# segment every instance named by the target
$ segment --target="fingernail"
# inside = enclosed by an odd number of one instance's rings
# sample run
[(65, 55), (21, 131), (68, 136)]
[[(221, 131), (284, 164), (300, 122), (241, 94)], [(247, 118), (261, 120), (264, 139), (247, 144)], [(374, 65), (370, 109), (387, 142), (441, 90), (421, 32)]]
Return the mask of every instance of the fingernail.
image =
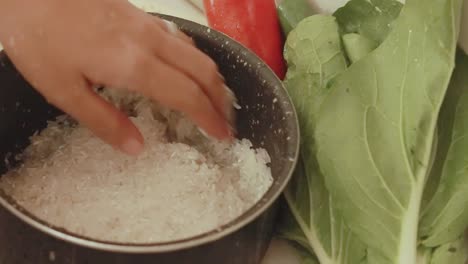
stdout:
[(166, 25), (167, 29), (169, 32), (169, 33), (173, 34), (177, 33), (178, 29), (178, 28), (176, 24), (172, 22), (167, 20), (163, 20), (163, 21)]
[[(227, 132), (227, 136), (228, 136), (227, 140), (232, 141), (235, 137), (236, 131), (228, 124), (226, 124)], [(209, 135), (206, 131), (199, 127), (197, 127), (197, 128), (202, 135), (206, 138), (210, 140), (216, 140), (215, 138)]]
[(237, 133), (236, 129), (231, 126), (230, 125), (229, 134), (230, 138), (232, 139), (236, 138), (237, 134)]
[(218, 71), (218, 75), (220, 79), (224, 82), (225, 82), (225, 80), (224, 76), (220, 73)]
[(235, 138), (237, 133), (236, 130), (233, 125), (229, 124), (230, 123), (226, 123), (224, 124), (225, 134), (227, 136), (222, 139), (225, 140), (229, 142), (233, 141), (234, 137)]
[(229, 98), (227, 99), (230, 101), (231, 107), (234, 107), (236, 109), (241, 109), (241, 107), (238, 103), (237, 97), (235, 95), (231, 89), (225, 85), (224, 86), (225, 88)]
[(241, 108), (241, 107), (238, 103), (236, 99), (233, 103), (233, 107), (237, 110), (240, 110)]
[(224, 86), (224, 87), (226, 91), (226, 101), (224, 107), (225, 107), (224, 114), (226, 119), (231, 127), (235, 125), (235, 120), (236, 118), (234, 109), (236, 105), (238, 106), (236, 97), (235, 96), (233, 92), (225, 85)]
[(143, 144), (137, 140), (133, 138), (131, 138), (124, 142), (124, 143), (121, 147), (122, 151), (123, 151), (128, 154), (135, 156), (139, 154), (143, 151)]
[(209, 133), (206, 133), (206, 131), (199, 127), (197, 127), (200, 133), (205, 137), (209, 139), (213, 139), (207, 134)]

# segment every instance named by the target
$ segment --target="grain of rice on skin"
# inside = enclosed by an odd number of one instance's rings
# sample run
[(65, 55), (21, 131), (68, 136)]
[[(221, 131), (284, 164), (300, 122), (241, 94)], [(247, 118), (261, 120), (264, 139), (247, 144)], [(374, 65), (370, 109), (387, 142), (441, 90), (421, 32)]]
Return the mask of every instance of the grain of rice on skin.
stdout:
[(18, 168), (10, 171), (0, 178), (0, 186), (23, 207), (39, 218), (53, 225), (87, 237), (108, 241), (141, 243), (171, 241), (190, 237), (212, 230), (235, 219), (258, 202), (273, 183), (269, 165), (270, 159), (268, 153), (262, 149), (253, 149), (250, 140), (237, 140), (232, 144), (213, 141), (205, 138), (194, 125), (179, 114), (159, 107), (142, 98), (121, 95), (117, 93), (105, 95), (116, 104), (134, 113), (132, 119), (145, 138), (145, 151), (139, 157), (131, 157), (116, 151), (91, 134), (89, 130), (80, 126), (71, 126), (65, 122), (51, 122), (47, 128), (32, 138), (32, 143), (23, 154), (23, 164)]

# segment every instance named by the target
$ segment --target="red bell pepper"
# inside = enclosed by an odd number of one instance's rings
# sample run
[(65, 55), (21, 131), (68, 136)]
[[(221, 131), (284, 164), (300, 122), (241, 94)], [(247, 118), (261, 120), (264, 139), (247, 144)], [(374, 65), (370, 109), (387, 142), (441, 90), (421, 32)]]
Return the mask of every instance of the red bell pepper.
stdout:
[(205, 11), (207, 16), (208, 22), (211, 27), (222, 32), (241, 43), (255, 53), (270, 66), (277, 75), (283, 80), (286, 68), (283, 56), (283, 47), (284, 41), (280, 25), (274, 0), (204, 0)]

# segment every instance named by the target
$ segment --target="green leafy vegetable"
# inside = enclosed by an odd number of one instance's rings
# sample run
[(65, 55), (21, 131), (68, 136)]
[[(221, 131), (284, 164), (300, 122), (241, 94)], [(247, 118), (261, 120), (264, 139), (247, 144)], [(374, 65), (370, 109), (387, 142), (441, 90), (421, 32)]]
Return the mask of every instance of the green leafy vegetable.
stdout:
[[(302, 134), (301, 163), (285, 193), (290, 210), (291, 220), (281, 227), (283, 236), (297, 242), (314, 253), (320, 263), (369, 263), (387, 264), (440, 263), (444, 259), (451, 259), (452, 255), (442, 254), (447, 243), (460, 237), (468, 222), (468, 165), (468, 139), (465, 143), (464, 134), (468, 124), (468, 97), (462, 96), (468, 77), (463, 77), (468, 71), (464, 61), (457, 61), (457, 70), (448, 89), (455, 62), (456, 43), (462, 0), (409, 0), (405, 6), (393, 0), (352, 0), (332, 16), (316, 15), (305, 19), (289, 34), (285, 48), (285, 58), (289, 64), (285, 84), (297, 108)], [(346, 57), (353, 64), (347, 68)], [(468, 252), (467, 248), (459, 254), (463, 256)], [(425, 244), (420, 246), (420, 237)]]
[(359, 60), (364, 57), (378, 47), (378, 43), (374, 41), (364, 37), (359, 34), (355, 33), (344, 34), (342, 38), (345, 50), (350, 61), (353, 63)]
[(392, 28), (393, 21), (399, 16), (402, 7), (401, 3), (395, 0), (352, 0), (343, 7), (337, 10), (334, 14), (344, 34), (353, 33), (358, 33), (364, 37), (374, 41), (380, 43), (384, 40)]
[(445, 244), (441, 246), (434, 250), (431, 260), (430, 264), (466, 264), (468, 260), (468, 244), (467, 240), (463, 238), (459, 238), (459, 239), (453, 242)]
[(402, 4), (396, 0), (353, 0), (337, 10), (334, 15), (339, 23), (345, 49), (349, 60), (353, 63), (364, 57), (380, 45), (387, 36), (392, 28), (394, 22), (400, 13)]
[(418, 250), (417, 260), (416, 264), (429, 264), (431, 260), (432, 256), (432, 249), (423, 247), (420, 247)]
[[(320, 263), (316, 257), (313, 251), (308, 244), (307, 237), (297, 237), (297, 235), (301, 236), (304, 233), (300, 231), (295, 231), (289, 232), (287, 230), (288, 234), (283, 234), (282, 238), (288, 239), (291, 241), (296, 241), (291, 245), (295, 248), (301, 264), (318, 264)], [(292, 228), (292, 230), (300, 227), (296, 223), (292, 223), (292, 221), (295, 221), (293, 216), (287, 213), (286, 214), (284, 219), (288, 221), (293, 220), (288, 224), (284, 225)], [(305, 244), (299, 243), (297, 239), (298, 239), (303, 242)]]
[[(424, 186), (429, 169), (434, 133), (440, 106), (443, 100), (453, 68), (462, 0), (454, 1), (435, 0), (431, 1), (409, 0), (403, 9), (394, 29), (378, 49), (353, 65), (336, 79), (330, 92), (320, 109), (315, 137), (319, 151), (318, 156), (319, 165), (325, 177), (328, 188), (347, 225), (368, 247), (374, 263), (388, 263), (399, 264), (416, 263), (419, 215)], [(336, 129), (338, 123), (341, 129)]]
[[(334, 207), (330, 196), (324, 184), (322, 176), (316, 171), (313, 171), (317, 174), (309, 173), (306, 174), (301, 162), (296, 172), (295, 179), (290, 185), (285, 193), (285, 196), (290, 206), (291, 213), (297, 222), (291, 223), (293, 227), (287, 225), (283, 227), (288, 232), (283, 232), (283, 237), (295, 241), (310, 252), (315, 254), (320, 263), (347, 263), (345, 264), (360, 263), (365, 257), (365, 248), (361, 241), (356, 238), (345, 225), (341, 217)], [(295, 225), (301, 228), (296, 230)], [(309, 187), (314, 185), (314, 189)]]
[(451, 242), (443, 244), (435, 248), (429, 248), (422, 246), (420, 247), (418, 256), (416, 264), (468, 264), (468, 240), (463, 237), (459, 237), (459, 238)]
[[(330, 87), (332, 79), (345, 70), (347, 66), (345, 56), (341, 46), (341, 41), (338, 32), (338, 26), (334, 17), (322, 15), (314, 15), (303, 20), (289, 36), (285, 45), (285, 58), (288, 63), (288, 69), (285, 84), (288, 88), (296, 107), (299, 111), (300, 124), (304, 130), (309, 125), (313, 125), (310, 117), (316, 114), (322, 99), (327, 92), (327, 87)], [(314, 100), (315, 104), (311, 104), (309, 100)]]
[(424, 244), (427, 246), (437, 246), (451, 241), (460, 236), (468, 225), (468, 122), (468, 57), (460, 51), (458, 57), (457, 64), (441, 113), (441, 117), (439, 120), (439, 130), (446, 132), (440, 142), (436, 160), (442, 164), (437, 171), (441, 176), (437, 179), (430, 179), (428, 182), (438, 186), (433, 198), (427, 207), (423, 211), (420, 234), (425, 237)]
[[(301, 161), (296, 171), (295, 177), (285, 192), (285, 196), (290, 208), (290, 212), (294, 217), (295, 221), (290, 221), (283, 226), (282, 236), (301, 244), (305, 248), (310, 250), (312, 248), (320, 263), (359, 263), (365, 256), (365, 247), (350, 231), (344, 224), (341, 217), (334, 208), (332, 199), (325, 186), (323, 177), (318, 169), (315, 154), (316, 153), (314, 139), (310, 137), (303, 137)], [(317, 15), (305, 19), (290, 33), (285, 50), (285, 57), (289, 64), (289, 68), (285, 83), (298, 110), (302, 133), (313, 133), (316, 116), (321, 103), (326, 94), (333, 78), (346, 69), (346, 59), (340, 43), (340, 36), (338, 32), (338, 26), (334, 18), (330, 16)]]
[(310, 7), (306, 0), (282, 0), (277, 8), (280, 21), (284, 34), (288, 35), (291, 30), (294, 29), (301, 20), (309, 16), (313, 15), (313, 11)]

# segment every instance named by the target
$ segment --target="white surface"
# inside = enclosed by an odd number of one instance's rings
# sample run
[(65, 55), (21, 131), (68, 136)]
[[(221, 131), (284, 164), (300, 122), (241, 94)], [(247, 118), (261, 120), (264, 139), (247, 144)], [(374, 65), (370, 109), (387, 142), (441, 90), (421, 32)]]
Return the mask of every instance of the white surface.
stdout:
[[(147, 11), (151, 12), (155, 12), (163, 14), (171, 15), (191, 20), (200, 24), (206, 25), (207, 21), (203, 13), (202, 14), (196, 6), (201, 6), (202, 1), (198, 0), (194, 0), (194, 5), (188, 3), (184, 0), (128, 0), (133, 4)], [(0, 52), (3, 48), (0, 42)]]
[(296, 252), (286, 241), (278, 240), (273, 240), (267, 253), (262, 263), (263, 264), (300, 264), (301, 261)]
[[(198, 5), (190, 4), (184, 0), (128, 0), (133, 4), (149, 12), (155, 12), (163, 14), (171, 15), (191, 20), (200, 24), (206, 25), (207, 21), (203, 13), (196, 7)], [(200, 1), (193, 1), (196, 3), (200, 4)]]
[(204, 10), (204, 1), (202, 0), (188, 0), (191, 2), (199, 8), (199, 9)]

